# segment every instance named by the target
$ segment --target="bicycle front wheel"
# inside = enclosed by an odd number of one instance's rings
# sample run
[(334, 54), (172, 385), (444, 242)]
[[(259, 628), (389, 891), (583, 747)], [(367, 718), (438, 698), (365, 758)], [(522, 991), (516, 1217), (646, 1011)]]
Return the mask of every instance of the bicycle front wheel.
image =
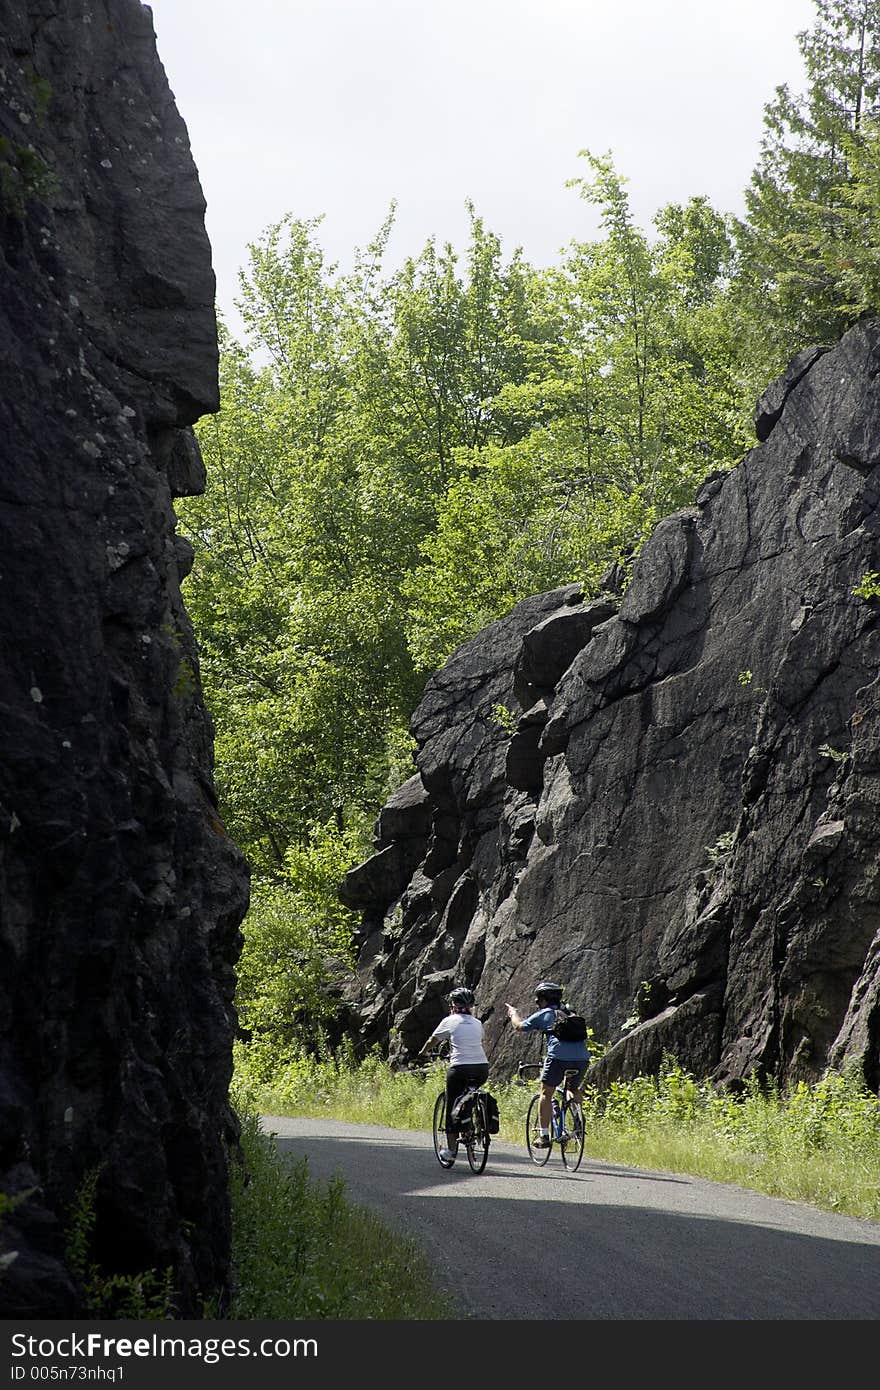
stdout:
[(446, 1117), (446, 1099), (445, 1092), (441, 1092), (437, 1097), (434, 1108), (433, 1119), (433, 1141), (435, 1154), (441, 1166), (447, 1169), (453, 1167), (454, 1159), (445, 1159), (441, 1157), (441, 1149), (446, 1147), (445, 1121)]
[(543, 1166), (548, 1162), (552, 1148), (552, 1136), (545, 1147), (540, 1147), (541, 1133), (539, 1118), (540, 1094), (533, 1096), (528, 1109), (526, 1123), (526, 1143), (529, 1156), (536, 1165)]
[(562, 1129), (563, 1137), (560, 1142), (560, 1147), (564, 1165), (570, 1171), (575, 1171), (580, 1167), (584, 1146), (584, 1124), (582, 1108), (578, 1102), (569, 1100), (562, 1106)]
[(487, 1161), (490, 1141), (487, 1106), (484, 1096), (480, 1095), (475, 1100), (472, 1113), (472, 1131), (466, 1142), (467, 1157), (471, 1169), (475, 1174), (483, 1173)]

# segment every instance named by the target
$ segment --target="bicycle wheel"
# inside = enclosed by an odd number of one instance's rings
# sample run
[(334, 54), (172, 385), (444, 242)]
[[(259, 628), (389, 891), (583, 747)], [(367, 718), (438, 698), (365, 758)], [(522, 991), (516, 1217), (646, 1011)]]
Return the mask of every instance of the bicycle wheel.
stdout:
[(446, 1115), (446, 1099), (445, 1092), (441, 1092), (437, 1097), (434, 1108), (433, 1119), (433, 1141), (435, 1154), (441, 1166), (447, 1169), (453, 1167), (454, 1159), (445, 1159), (441, 1157), (440, 1150), (446, 1147), (445, 1121)]
[(544, 1166), (548, 1161), (552, 1148), (552, 1138), (551, 1136), (546, 1148), (536, 1146), (536, 1141), (540, 1138), (541, 1132), (539, 1120), (539, 1108), (541, 1097), (539, 1093), (533, 1097), (528, 1108), (526, 1123), (526, 1143), (529, 1155), (533, 1162), (539, 1166)]
[(483, 1095), (478, 1095), (474, 1103), (472, 1114), (472, 1129), (465, 1142), (468, 1160), (471, 1170), (476, 1174), (482, 1173), (486, 1165), (488, 1155), (490, 1140), (486, 1102)]
[(582, 1107), (577, 1101), (567, 1100), (562, 1109), (562, 1123), (563, 1137), (560, 1142), (560, 1148), (564, 1165), (570, 1171), (576, 1171), (580, 1165), (584, 1146), (584, 1125)]

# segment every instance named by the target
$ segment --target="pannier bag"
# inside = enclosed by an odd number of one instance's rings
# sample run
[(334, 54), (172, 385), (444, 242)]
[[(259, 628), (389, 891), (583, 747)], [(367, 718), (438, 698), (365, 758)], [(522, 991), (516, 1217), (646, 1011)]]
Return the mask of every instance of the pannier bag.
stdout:
[(485, 1092), (488, 1116), (488, 1127), (490, 1135), (499, 1133), (500, 1123), (499, 1109), (496, 1098), (488, 1092)]
[(460, 1128), (472, 1122), (474, 1099), (477, 1093), (477, 1088), (469, 1088), (461, 1093), (454, 1102), (450, 1114), (451, 1123), (455, 1128)]
[[(453, 1104), (450, 1114), (451, 1123), (455, 1128), (460, 1129), (472, 1123), (475, 1098), (480, 1093), (479, 1088), (469, 1088), (458, 1096)], [(483, 1092), (486, 1100), (489, 1134), (495, 1134), (499, 1132), (500, 1120), (497, 1099), (487, 1092)]]

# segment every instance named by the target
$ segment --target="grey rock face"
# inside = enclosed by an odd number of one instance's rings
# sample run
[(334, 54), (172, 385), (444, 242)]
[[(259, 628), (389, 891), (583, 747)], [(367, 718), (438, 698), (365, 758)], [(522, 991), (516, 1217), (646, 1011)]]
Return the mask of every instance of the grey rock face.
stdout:
[[(347, 875), (340, 892), (345, 902), (363, 909), (359, 979), (348, 992), (349, 1024), (361, 1045), (385, 1044), (391, 1035), (393, 1052), (418, 1046), (445, 1010), (443, 1001), (454, 977), (476, 984), (483, 965), (486, 926), (521, 870), (534, 826), (534, 799), (509, 787), (506, 770), (516, 705), (514, 668), (527, 634), (540, 632), (545, 619), (575, 613), (581, 597), (579, 585), (528, 599), (453, 655), (430, 681), (410, 727), (418, 745), (418, 771), (392, 798), (376, 822), (377, 854)], [(529, 676), (553, 685), (538, 657), (538, 637), (529, 650)], [(554, 661), (562, 639), (557, 635), (546, 641)]]
[(109, 1271), (172, 1270), (181, 1314), (199, 1316), (199, 1295), (222, 1290), (228, 1274), (227, 1145), (237, 1137), (229, 1107), (234, 973), (247, 894), (247, 871), (218, 818), (212, 783), (212, 729), (200, 695), (197, 655), (179, 587), (193, 556), (176, 532), (172, 498), (201, 489), (205, 475), (190, 425), (218, 404), (214, 282), (204, 224), (204, 204), (186, 133), (157, 56), (149, 8), (130, 0), (0, 0), (0, 866), (0, 1189), (19, 1202), (0, 1227), (0, 1246), (15, 1257), (0, 1278), (0, 1309), (5, 1317), (81, 1316), (82, 1296), (65, 1264), (64, 1228), (69, 1207), (91, 1171), (97, 1170), (95, 1255)]
[(770, 385), (758, 402), (755, 410), (754, 423), (756, 437), (761, 442), (765, 441), (780, 418), (788, 396), (792, 390), (815, 362), (828, 348), (821, 345), (813, 345), (799, 352), (790, 362), (785, 372)]
[[(818, 1076), (828, 1063), (857, 1062), (874, 1089), (880, 1081), (880, 961), (877, 802), (880, 791), (878, 602), (852, 594), (865, 572), (880, 569), (880, 323), (858, 325), (834, 350), (808, 349), (765, 397), (758, 414), (763, 442), (728, 473), (707, 478), (693, 507), (663, 521), (645, 544), (616, 612), (606, 607), (576, 629), (565, 615), (565, 591), (529, 601), (459, 650), (431, 683), (413, 722), (419, 772), (433, 812), (430, 850), (404, 888), (367, 913), (351, 1022), (396, 1050), (419, 1043), (442, 1009), (441, 995), (453, 980), (475, 986), (493, 1067), (502, 1075), (524, 1056), (524, 1042), (505, 1025), (504, 1000), (529, 1007), (539, 977), (560, 979), (610, 1049), (593, 1070), (597, 1082), (657, 1069), (665, 1050), (701, 1074), (733, 1084), (755, 1070), (784, 1081)], [(512, 732), (474, 719), (472, 697), (491, 661), (493, 690), (513, 689), (524, 708)], [(546, 681), (533, 668), (542, 648), (548, 652)], [(628, 1025), (637, 991), (642, 1002), (637, 1026)], [(556, 631), (573, 635), (567, 646), (549, 639)], [(456, 902), (454, 930), (445, 913)]]

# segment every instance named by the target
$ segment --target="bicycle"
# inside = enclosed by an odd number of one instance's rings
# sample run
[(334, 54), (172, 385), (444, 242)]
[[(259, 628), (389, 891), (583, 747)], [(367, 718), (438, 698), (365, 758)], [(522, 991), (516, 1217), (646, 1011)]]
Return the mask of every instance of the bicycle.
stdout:
[[(578, 1072), (567, 1070), (552, 1099), (552, 1113), (548, 1147), (537, 1147), (536, 1141), (540, 1135), (539, 1108), (542, 1095), (540, 1090), (531, 1098), (526, 1117), (526, 1144), (530, 1159), (538, 1166), (545, 1166), (549, 1159), (554, 1143), (558, 1145), (564, 1166), (569, 1171), (577, 1171), (583, 1155), (585, 1132), (582, 1104), (572, 1098), (571, 1078)], [(540, 1072), (542, 1063), (519, 1063), (518, 1077), (522, 1081), (526, 1072)]]
[[(458, 1136), (466, 1151), (470, 1168), (476, 1174), (482, 1173), (486, 1167), (490, 1142), (489, 1116), (486, 1092), (480, 1087), (469, 1087), (465, 1093), (474, 1096), (470, 1122), (458, 1129)], [(436, 1097), (433, 1114), (432, 1130), (434, 1151), (440, 1165), (447, 1170), (455, 1164), (455, 1159), (442, 1159), (439, 1151), (446, 1146), (446, 1095), (445, 1087)], [(427, 1076), (431, 1069), (429, 1064), (410, 1063), (400, 1069), (408, 1072)]]
[[(471, 1119), (458, 1129), (459, 1141), (464, 1145), (471, 1171), (479, 1175), (486, 1167), (490, 1143), (489, 1117), (486, 1093), (479, 1087), (471, 1087), (463, 1094), (472, 1097)], [(455, 1158), (443, 1159), (440, 1152), (446, 1145), (446, 1094), (444, 1089), (436, 1098), (433, 1116), (433, 1141), (435, 1154), (442, 1168), (449, 1169), (454, 1165)]]

